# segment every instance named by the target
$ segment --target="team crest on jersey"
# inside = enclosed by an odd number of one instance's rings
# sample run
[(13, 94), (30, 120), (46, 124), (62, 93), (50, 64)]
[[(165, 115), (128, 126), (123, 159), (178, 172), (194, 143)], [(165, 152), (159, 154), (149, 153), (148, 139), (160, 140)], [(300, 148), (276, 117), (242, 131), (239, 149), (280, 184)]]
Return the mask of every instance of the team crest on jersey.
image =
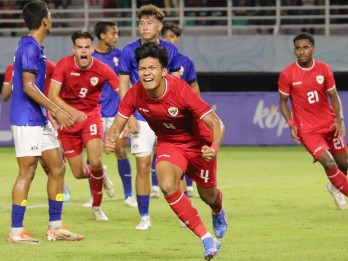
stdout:
[(170, 107), (168, 110), (169, 114), (174, 117), (178, 115), (178, 108), (174, 107)]
[(113, 62), (115, 65), (116, 66), (120, 65), (119, 64), (119, 59), (117, 57), (113, 57)]
[(97, 85), (99, 80), (98, 77), (93, 77), (90, 79), (90, 83), (94, 86), (96, 86)]
[(322, 75), (318, 75), (317, 77), (316, 75), (316, 79), (319, 84), (322, 84), (324, 81), (324, 77)]

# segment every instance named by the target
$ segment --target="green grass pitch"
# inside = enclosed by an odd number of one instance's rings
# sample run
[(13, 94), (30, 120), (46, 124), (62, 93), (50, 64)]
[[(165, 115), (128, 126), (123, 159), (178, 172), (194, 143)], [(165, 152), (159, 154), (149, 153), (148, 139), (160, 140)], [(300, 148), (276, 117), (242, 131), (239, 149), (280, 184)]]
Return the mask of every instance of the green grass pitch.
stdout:
[[(348, 211), (341, 211), (337, 209), (331, 197), (324, 187), (327, 180), (321, 166), (313, 163), (311, 157), (302, 147), (222, 147), (219, 153), (218, 168), (218, 182), (224, 196), (224, 206), (227, 214), (229, 225), (227, 234), (221, 241), (222, 247), (214, 261), (284, 260), (294, 261), (303, 260), (348, 260), (348, 229), (347, 225)], [(186, 260), (190, 261), (203, 260), (203, 247), (197, 237), (187, 229), (180, 228), (178, 220), (161, 195), (160, 199), (152, 199), (150, 203), (150, 213), (153, 227), (147, 231), (138, 231), (134, 229), (139, 221), (138, 210), (124, 205), (120, 180), (116, 168), (116, 161), (114, 155), (104, 156), (104, 163), (108, 165), (109, 173), (117, 188), (115, 200), (104, 195), (103, 209), (109, 218), (107, 222), (95, 221), (88, 208), (81, 207), (84, 201), (89, 200), (88, 181), (74, 179), (68, 166), (65, 180), (72, 187), (72, 200), (64, 206), (63, 221), (72, 231), (84, 234), (85, 240), (78, 242), (49, 242), (44, 238), (48, 221), (46, 183), (47, 178), (40, 167), (32, 184), (28, 200), (28, 206), (24, 222), (25, 228), (42, 242), (38, 245), (7, 244), (6, 239), (10, 228), (11, 192), (18, 169), (13, 148), (0, 148), (1, 167), (0, 172), (0, 260), (132, 260), (136, 261), (149, 260)], [(193, 201), (209, 231), (212, 232), (210, 210), (200, 199), (194, 197)], [(130, 156), (134, 170), (134, 157)]]

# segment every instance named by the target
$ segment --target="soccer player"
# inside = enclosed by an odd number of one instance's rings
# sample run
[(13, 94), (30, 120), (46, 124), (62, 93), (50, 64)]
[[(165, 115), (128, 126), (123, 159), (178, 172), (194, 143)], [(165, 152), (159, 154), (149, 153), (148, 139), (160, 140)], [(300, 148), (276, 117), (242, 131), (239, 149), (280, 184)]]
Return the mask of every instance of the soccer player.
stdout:
[[(190, 57), (179, 52), (178, 58), (180, 66), (180, 75), (181, 79), (185, 80), (199, 95), (200, 92), (199, 85), (198, 85), (195, 67)], [(180, 43), (182, 32), (182, 28), (175, 24), (169, 23), (165, 23), (161, 31), (162, 37), (165, 40), (171, 42), (176, 45)], [(193, 188), (193, 183), (191, 179), (185, 174), (186, 188), (185, 187), (185, 182), (183, 182), (184, 186), (181, 187), (189, 197), (194, 197), (196, 196), (195, 192)]]
[[(12, 82), (13, 68), (13, 64), (11, 64), (6, 68), (2, 89), (2, 100), (6, 102), (7, 101), (11, 98), (12, 92)], [(47, 59), (46, 62), (46, 77), (45, 82), (44, 93), (47, 98), (52, 75), (54, 70), (55, 63), (52, 61)], [(71, 196), (71, 191), (69, 186), (65, 183), (64, 182), (63, 193), (63, 200), (64, 202), (68, 202), (70, 200)], [(43, 169), (48, 176), (49, 169), (44, 165), (44, 164), (41, 159), (40, 163)], [(65, 161), (64, 154), (63, 155), (63, 159), (65, 163)]]
[[(316, 50), (314, 37), (308, 33), (300, 33), (293, 39), (294, 51), (297, 61), (291, 64), (281, 72), (278, 82), (280, 101), (280, 108), (282, 113), (290, 128), (292, 138), (297, 142), (302, 143), (309, 153), (313, 156), (314, 162), (318, 161), (321, 163), (330, 182), (326, 186), (327, 190), (331, 193), (337, 205), (340, 209), (346, 209), (346, 201), (342, 193), (348, 197), (348, 184), (346, 176), (348, 167), (347, 164), (346, 143), (344, 137), (346, 132), (341, 102), (336, 89), (333, 73), (327, 64), (312, 58)], [(288, 98), (290, 98), (292, 107), (292, 113), (288, 105)]]
[[(143, 5), (140, 9), (138, 14), (139, 24), (139, 30), (141, 38), (125, 46), (122, 50), (119, 69), (120, 89), (120, 94), (121, 100), (132, 84), (133, 86), (138, 80), (138, 65), (135, 59), (134, 52), (136, 48), (147, 42), (153, 42), (168, 49), (170, 57), (168, 65), (168, 71), (179, 77), (179, 72), (180, 67), (176, 61), (176, 57), (178, 53), (177, 48), (171, 43), (160, 39), (158, 35), (161, 30), (163, 25), (164, 13), (157, 7), (153, 5)], [(149, 213), (150, 185), (150, 178), (151, 156), (154, 144), (156, 139), (155, 135), (142, 115), (137, 110), (134, 115), (130, 118), (123, 134), (127, 137), (131, 132), (131, 153), (135, 155), (136, 159), (137, 172), (136, 177), (136, 189), (138, 208), (141, 218), (139, 223), (135, 228), (139, 230), (146, 230), (151, 227), (151, 223)]]
[(23, 17), (30, 33), (19, 41), (15, 54), (15, 60), (13, 68), (13, 88), (10, 118), (11, 129), (13, 133), (17, 160), (19, 167), (19, 173), (12, 190), (12, 202), (11, 225), (8, 243), (25, 243), (36, 244), (40, 241), (32, 237), (23, 228), (23, 221), (26, 210), (27, 200), (30, 186), (34, 177), (39, 157), (49, 170), (47, 187), (48, 197), (49, 226), (46, 232), (47, 240), (67, 240), (71, 241), (82, 240), (83, 236), (69, 231), (62, 224), (61, 218), (63, 203), (63, 189), (65, 169), (65, 165), (61, 156), (59, 144), (53, 128), (46, 116), (46, 109), (53, 115), (62, 128), (69, 128), (74, 122), (71, 116), (46, 97), (43, 93), (45, 84), (46, 64), (42, 44), (45, 37), (50, 33), (52, 20), (47, 5), (44, 1), (31, 1), (23, 7)]
[[(77, 31), (73, 33), (71, 37), (73, 44), (73, 54), (62, 58), (57, 64), (53, 74), (49, 93), (49, 97), (66, 111), (70, 113), (75, 121), (74, 126), (67, 130), (58, 130), (58, 137), (61, 141), (64, 153), (68, 161), (74, 176), (79, 179), (83, 179), (88, 178), (90, 182), (93, 200), (92, 207), (92, 213), (97, 220), (109, 220), (101, 208), (103, 183), (106, 191), (109, 196), (114, 195), (114, 188), (112, 183), (107, 177), (106, 169), (102, 163), (103, 141), (104, 136), (101, 118), (99, 101), (103, 85), (107, 80), (112, 88), (117, 92), (119, 83), (116, 73), (107, 65), (92, 57), (93, 49), (93, 35), (88, 32)], [(85, 164), (83, 157), (83, 151), (86, 146), (87, 150), (89, 164)]]
[(216, 255), (221, 243), (209, 233), (202, 222), (197, 211), (193, 206), (190, 200), (179, 188), (180, 181), (185, 173), (196, 182), (198, 191), (202, 200), (211, 207), (212, 211), (213, 226), (216, 237), (221, 238), (226, 234), (227, 224), (222, 204), (222, 192), (217, 188), (216, 171), (216, 158), (224, 133), (224, 126), (220, 119), (212, 110), (186, 82), (176, 77), (167, 74), (168, 54), (166, 48), (162, 48), (156, 44), (150, 42), (138, 47), (135, 52), (136, 60), (139, 66), (139, 75), (140, 81), (129, 90), (120, 104), (117, 116), (107, 135), (105, 143), (105, 153), (111, 153), (115, 148), (117, 139), (126, 123), (137, 108), (141, 108), (139, 111), (146, 120), (157, 136), (156, 158), (156, 171), (159, 184), (167, 202), (179, 218), (183, 222), (202, 240), (205, 249), (204, 258), (209, 260)]
[[(98, 21), (94, 28), (94, 34), (98, 39), (98, 43), (95, 47), (94, 52), (92, 56), (108, 65), (118, 74), (119, 62), (121, 54), (121, 50), (115, 47), (118, 41), (119, 31), (117, 24), (110, 21)], [(124, 137), (118, 140), (119, 144), (118, 149), (115, 153), (117, 160), (118, 171), (123, 185), (125, 204), (131, 207), (137, 207), (137, 203), (132, 194), (132, 175), (130, 162), (126, 150), (128, 138)], [(108, 82), (105, 82), (102, 91), (101, 98), (99, 102), (101, 106), (101, 112), (104, 131), (104, 134), (106, 134), (113, 121), (118, 110), (118, 106), (120, 101), (119, 94), (111, 88)]]

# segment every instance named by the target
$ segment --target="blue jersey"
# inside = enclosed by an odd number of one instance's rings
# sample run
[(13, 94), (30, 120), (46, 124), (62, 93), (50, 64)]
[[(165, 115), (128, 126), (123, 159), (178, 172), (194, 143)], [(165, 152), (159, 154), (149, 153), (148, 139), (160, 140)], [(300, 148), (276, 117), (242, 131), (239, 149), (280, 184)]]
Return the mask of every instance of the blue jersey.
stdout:
[[(141, 45), (141, 40), (139, 39), (124, 47), (122, 51), (122, 55), (120, 61), (119, 73), (122, 74), (130, 75), (130, 81), (132, 85), (133, 85), (139, 81), (138, 72), (138, 65), (135, 58), (135, 49)], [(180, 67), (176, 58), (178, 54), (178, 51), (175, 45), (169, 42), (160, 39), (160, 44), (161, 48), (166, 47), (169, 53), (169, 59), (167, 68), (169, 73), (179, 71)]]
[[(101, 113), (102, 117), (115, 117), (118, 110), (118, 107), (120, 102), (120, 98), (117, 92), (110, 86), (108, 82), (105, 82), (99, 102), (101, 106)], [(108, 65), (114, 70), (116, 74), (118, 74), (119, 68), (119, 62), (121, 54), (121, 50), (117, 48), (113, 48), (107, 53), (100, 53), (95, 50), (92, 56), (104, 63)]]
[(11, 108), (10, 119), (10, 124), (20, 126), (43, 126), (47, 125), (46, 109), (37, 103), (24, 93), (22, 74), (24, 72), (29, 72), (35, 74), (35, 85), (39, 88), (42, 93), (44, 93), (45, 80), (46, 74), (46, 58), (43, 52), (43, 47), (31, 36), (24, 36), (19, 42), (15, 54), (13, 73), (13, 88)]
[(185, 80), (188, 84), (190, 84), (195, 81), (197, 80), (195, 68), (193, 63), (190, 57), (186, 55), (179, 53), (178, 57), (177, 55), (178, 62), (180, 66), (180, 75), (181, 79)]
[[(127, 45), (122, 49), (122, 53), (120, 61), (119, 74), (130, 75), (130, 80), (132, 86), (139, 81), (138, 72), (138, 65), (135, 58), (135, 49), (141, 45), (141, 40), (139, 39)], [(166, 47), (168, 51), (169, 55), (169, 59), (167, 69), (169, 73), (178, 71), (180, 70), (180, 66), (178, 62), (177, 55), (178, 57), (178, 51), (175, 45), (168, 41), (160, 40), (160, 44), (161, 48)], [(133, 115), (139, 120), (145, 121), (145, 119), (137, 112)]]

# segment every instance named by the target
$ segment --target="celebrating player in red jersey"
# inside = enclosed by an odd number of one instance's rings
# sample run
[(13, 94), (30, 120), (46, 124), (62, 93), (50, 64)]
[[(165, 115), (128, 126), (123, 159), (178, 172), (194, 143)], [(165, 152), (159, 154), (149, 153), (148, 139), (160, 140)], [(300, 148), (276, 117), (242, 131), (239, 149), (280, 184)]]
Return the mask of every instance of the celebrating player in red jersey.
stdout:
[[(312, 58), (315, 51), (315, 42), (313, 36), (307, 33), (301, 33), (293, 39), (294, 47), (294, 53), (297, 57), (297, 61), (288, 66), (280, 75), (278, 83), (280, 96), (280, 106), (282, 113), (290, 128), (292, 137), (297, 142), (301, 142), (313, 157), (315, 161), (319, 161), (323, 166), (330, 182), (325, 186), (334, 198), (337, 205), (340, 209), (346, 209), (346, 201), (342, 193), (348, 197), (348, 184), (346, 176), (348, 167), (347, 163), (346, 144), (344, 138), (346, 132), (342, 110), (341, 102), (336, 89), (333, 73), (328, 65)], [(287, 103), (290, 96), (292, 107), (292, 114)]]
[(167, 75), (168, 53), (166, 48), (162, 48), (154, 43), (146, 43), (135, 49), (135, 57), (139, 67), (139, 74), (140, 82), (136, 83), (125, 95), (119, 106), (119, 110), (114, 122), (107, 135), (105, 143), (105, 153), (112, 153), (115, 149), (117, 139), (129, 119), (136, 109), (141, 113), (157, 136), (157, 149), (156, 171), (160, 187), (169, 205), (180, 219), (202, 240), (205, 250), (204, 259), (209, 260), (216, 255), (221, 243), (209, 233), (202, 222), (197, 211), (192, 205), (191, 200), (178, 188), (184, 172), (197, 183), (197, 188), (202, 200), (212, 208), (212, 213), (214, 233), (219, 238), (223, 237), (227, 229), (227, 224), (222, 206), (222, 193), (216, 186), (216, 158), (219, 146), (223, 138), (224, 132), (224, 127), (222, 122), (212, 110), (186, 82), (174, 76)]
[[(53, 100), (72, 115), (75, 121), (74, 126), (67, 130), (58, 130), (58, 136), (62, 143), (63, 148), (74, 176), (79, 179), (86, 178), (90, 179), (93, 200), (92, 207), (92, 214), (99, 220), (109, 220), (101, 208), (103, 182), (106, 190), (114, 191), (113, 185), (106, 175), (106, 168), (103, 168), (102, 162), (103, 142), (104, 137), (99, 102), (103, 85), (107, 81), (114, 90), (118, 90), (118, 78), (114, 71), (107, 65), (92, 57), (93, 50), (93, 35), (87, 32), (78, 31), (72, 34), (72, 37), (74, 54), (64, 57), (57, 64), (52, 79), (49, 96)], [(83, 158), (83, 149), (87, 147), (89, 164), (85, 164)]]

